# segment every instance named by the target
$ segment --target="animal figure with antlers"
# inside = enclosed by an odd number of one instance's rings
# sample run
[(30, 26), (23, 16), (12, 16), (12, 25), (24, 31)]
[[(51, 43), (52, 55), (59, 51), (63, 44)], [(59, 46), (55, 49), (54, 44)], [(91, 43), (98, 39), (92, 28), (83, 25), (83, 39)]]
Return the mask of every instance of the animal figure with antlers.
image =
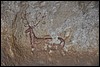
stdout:
[[(37, 45), (39, 44), (35, 42), (40, 40), (43, 41), (43, 42), (48, 40), (52, 40), (52, 38), (51, 37), (45, 38), (40, 38), (36, 36), (33, 30), (39, 23), (40, 21), (33, 26), (30, 25), (26, 17), (26, 15), (23, 17), (26, 19), (28, 27), (27, 31), (26, 29), (25, 32), (26, 34), (29, 33), (30, 41), (31, 46), (32, 48), (32, 52), (35, 47), (35, 45)], [(59, 37), (58, 36), (58, 40), (61, 42), (59, 44), (53, 43), (51, 44), (49, 43), (47, 44), (53, 46), (51, 47), (60, 46), (62, 48), (63, 48), (65, 44), (65, 40), (63, 38)]]

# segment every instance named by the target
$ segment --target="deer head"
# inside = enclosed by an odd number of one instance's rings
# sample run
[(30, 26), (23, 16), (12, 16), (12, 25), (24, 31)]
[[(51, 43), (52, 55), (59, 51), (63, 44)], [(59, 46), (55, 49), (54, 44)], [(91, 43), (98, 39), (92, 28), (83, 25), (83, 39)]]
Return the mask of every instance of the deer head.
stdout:
[(29, 23), (26, 17), (26, 14), (24, 14), (24, 21), (25, 19), (27, 23), (25, 27), (29, 27), (28, 28), (26, 31), (25, 29), (26, 37), (28, 32), (29, 34), (29, 36), (35, 38), (33, 37), (37, 38), (35, 35), (34, 30), (33, 32), (33, 28), (34, 28), (38, 25), (41, 20), (37, 21), (39, 22), (36, 21), (38, 20), (36, 15), (36, 20), (32, 22), (34, 23), (35, 22), (36, 22), (38, 23), (35, 23), (33, 26), (29, 24)]

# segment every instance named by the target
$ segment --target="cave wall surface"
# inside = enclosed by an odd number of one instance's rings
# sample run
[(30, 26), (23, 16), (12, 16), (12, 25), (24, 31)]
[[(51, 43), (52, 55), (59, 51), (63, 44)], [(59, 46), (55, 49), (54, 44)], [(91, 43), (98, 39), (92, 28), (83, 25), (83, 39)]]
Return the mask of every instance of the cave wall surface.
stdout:
[[(92, 65), (99, 65), (99, 2), (97, 1), (1, 1), (1, 66), (25, 66), (23, 65), (29, 66), (40, 65), (38, 66), (49, 65), (67, 65), (71, 66), (78, 65), (76, 66), (82, 65), (86, 66), (87, 65), (91, 66)], [(55, 44), (53, 48), (51, 44)], [(62, 44), (64, 44), (63, 48), (62, 49)], [(65, 45), (64, 43), (65, 41)]]

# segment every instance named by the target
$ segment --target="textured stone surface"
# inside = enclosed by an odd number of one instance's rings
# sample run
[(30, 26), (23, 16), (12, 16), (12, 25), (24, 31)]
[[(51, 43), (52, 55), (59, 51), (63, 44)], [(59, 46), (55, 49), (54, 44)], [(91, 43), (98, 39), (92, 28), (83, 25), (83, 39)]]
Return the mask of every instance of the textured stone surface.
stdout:
[[(99, 65), (99, 19), (99, 2), (97, 1), (30, 1), (1, 1), (1, 65), (4, 66), (15, 66), (22, 65), (20, 66), (26, 65), (30, 66), (37, 65), (41, 66), (42, 65), (73, 65), (71, 66), (78, 65), (76, 66), (82, 65), (86, 66), (87, 64), (88, 66), (95, 65)], [(37, 39), (33, 38), (33, 35), (32, 33), (30, 38), (29, 34), (30, 30), (31, 29), (27, 30), (29, 27), (28, 28), (28, 23), (35, 28), (32, 28), (32, 29), (36, 37), (41, 39)], [(65, 42), (65, 44), (64, 49), (62, 49), (59, 43), (60, 43), (60, 41), (62, 46), (63, 42), (60, 38), (62, 38)], [(32, 40), (32, 44), (33, 44), (35, 48), (31, 48), (31, 39), (30, 41), (31, 36), (33, 39)], [(44, 38), (52, 38), (50, 39), (42, 39)], [(28, 33), (26, 35), (25, 30), (26, 32), (28, 31)], [(53, 46), (49, 44), (54, 44), (54, 46)], [(34, 40), (36, 43), (36, 44), (33, 42)]]

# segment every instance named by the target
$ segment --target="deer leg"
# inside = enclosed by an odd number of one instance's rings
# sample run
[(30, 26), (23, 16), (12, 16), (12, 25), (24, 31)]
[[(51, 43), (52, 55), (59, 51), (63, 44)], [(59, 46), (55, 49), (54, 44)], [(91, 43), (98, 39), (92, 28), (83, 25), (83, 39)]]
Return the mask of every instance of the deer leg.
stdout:
[(30, 32), (29, 36), (30, 34), (30, 42), (32, 50), (33, 52), (35, 48), (35, 46), (36, 46), (34, 37), (32, 37), (32, 33)]
[(60, 44), (62, 45), (63, 48), (65, 45), (65, 41), (64, 42), (63, 38)]
[(31, 48), (34, 48), (32, 41), (32, 39), (31, 32), (29, 33), (30, 39)]
[(63, 41), (63, 49), (65, 45), (65, 41)]
[[(61, 41), (60, 44), (60, 46), (61, 44), (63, 48), (65, 45), (65, 40), (61, 38), (57, 38)], [(63, 43), (63, 44), (62, 45), (62, 43)]]

